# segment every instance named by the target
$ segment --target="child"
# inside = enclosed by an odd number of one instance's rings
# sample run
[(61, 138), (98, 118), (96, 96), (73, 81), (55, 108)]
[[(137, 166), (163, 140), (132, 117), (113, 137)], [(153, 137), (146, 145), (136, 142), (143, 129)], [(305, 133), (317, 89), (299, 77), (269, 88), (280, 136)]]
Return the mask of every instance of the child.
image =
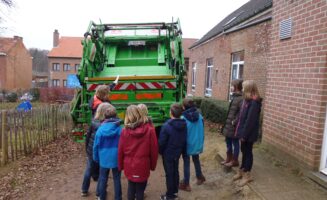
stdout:
[(231, 82), (232, 93), (231, 97), (231, 101), (229, 105), (229, 108), (226, 121), (222, 129), (222, 133), (225, 137), (226, 144), (227, 148), (227, 153), (226, 151), (227, 156), (225, 161), (221, 162), (221, 164), (226, 166), (229, 167), (239, 166), (238, 158), (239, 154), (239, 139), (235, 137), (235, 127), (238, 120), (238, 117), (242, 102), (243, 98), (242, 97), (242, 84), (243, 80), (237, 79)]
[(86, 147), (87, 159), (87, 163), (84, 175), (82, 186), (82, 191), (81, 196), (84, 197), (88, 196), (88, 192), (90, 184), (91, 176), (96, 181), (98, 180), (99, 172), (99, 165), (93, 159), (93, 148), (95, 135), (98, 128), (103, 120), (105, 119), (104, 110), (97, 109), (97, 111), (95, 117), (92, 121), (92, 123), (87, 132), (85, 143)]
[(106, 200), (106, 191), (109, 171), (112, 170), (114, 185), (115, 196), (115, 200), (122, 200), (121, 183), (121, 173), (118, 169), (118, 147), (120, 135), (121, 134), (120, 119), (116, 117), (116, 110), (111, 104), (107, 103), (101, 103), (98, 108), (99, 112), (103, 112), (106, 119), (101, 124), (96, 133), (95, 138), (93, 149), (93, 158), (100, 166), (100, 173), (97, 190), (99, 194), (100, 200)]
[(157, 140), (154, 128), (148, 121), (146, 115), (142, 115), (138, 107), (134, 105), (131, 105), (127, 107), (125, 118), (125, 127), (122, 132), (119, 144), (118, 156), (119, 164), (119, 170), (124, 170), (125, 175), (128, 180), (128, 200), (144, 200), (144, 193), (150, 173), (150, 170), (155, 171), (158, 155), (158, 147)]
[(192, 191), (189, 183), (190, 179), (190, 157), (191, 155), (194, 164), (197, 180), (197, 184), (200, 185), (205, 181), (205, 177), (204, 177), (202, 172), (199, 158), (199, 154), (203, 152), (204, 136), (204, 124), (202, 115), (198, 112), (193, 100), (189, 98), (183, 99), (183, 107), (184, 111), (182, 115), (185, 120), (187, 124), (187, 152), (183, 155), (184, 169), (184, 178), (179, 185), (179, 189), (187, 191)]
[(159, 144), (159, 151), (162, 156), (164, 168), (166, 176), (166, 181), (167, 191), (165, 195), (161, 195), (160, 200), (173, 200), (177, 198), (179, 179), (179, 174), (178, 167), (179, 159), (181, 155), (186, 153), (186, 142), (187, 128), (185, 120), (181, 119), (180, 118), (182, 114), (183, 110), (180, 104), (175, 103), (171, 106), (170, 111), (170, 115), (171, 119), (170, 119), (163, 125), (160, 133)]
[(253, 155), (252, 151), (253, 147), (253, 143), (257, 140), (259, 132), (259, 121), (261, 109), (261, 100), (260, 95), (256, 83), (252, 80), (248, 80), (243, 82), (243, 101), (239, 116), (239, 120), (236, 126), (236, 135), (241, 141), (242, 161), (241, 166), (237, 174), (233, 178), (234, 181), (242, 178), (239, 184), (240, 188), (249, 182), (254, 181), (250, 173), (252, 168), (253, 162)]
[(140, 114), (144, 116), (148, 123), (149, 122), (151, 124), (152, 124), (152, 120), (151, 117), (148, 116), (148, 110), (146, 105), (144, 104), (138, 104), (137, 106), (140, 112)]
[(106, 102), (110, 103), (109, 96), (108, 96), (110, 91), (114, 90), (113, 89), (117, 84), (119, 79), (119, 75), (118, 75), (113, 83), (109, 85), (109, 87), (106, 85), (101, 85), (96, 88), (96, 90), (95, 94), (92, 98), (89, 103), (89, 107), (91, 108), (92, 114), (92, 119), (95, 113), (97, 108), (101, 103)]

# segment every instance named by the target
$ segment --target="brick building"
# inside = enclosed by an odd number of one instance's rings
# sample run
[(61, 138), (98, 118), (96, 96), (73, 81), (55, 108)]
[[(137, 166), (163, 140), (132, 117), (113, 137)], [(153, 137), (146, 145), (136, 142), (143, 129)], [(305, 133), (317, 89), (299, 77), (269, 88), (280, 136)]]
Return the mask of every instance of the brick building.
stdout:
[(23, 90), (30, 89), (32, 82), (32, 58), (28, 51), (25, 47), (23, 43), (23, 37), (14, 36), (13, 38), (0, 38), (0, 89), (10, 90), (8, 91), (18, 90), (22, 89)]
[(253, 79), (258, 83), (260, 91), (264, 97), (266, 81), (266, 72), (268, 64), (269, 36), (271, 28), (271, 20), (272, 0), (251, 0), (233, 12), (220, 22), (211, 30), (206, 34), (191, 47), (191, 55), (190, 62), (192, 66), (189, 74), (188, 95), (212, 97), (223, 100), (229, 99), (230, 84), (231, 80), (239, 78), (246, 79)]
[(271, 45), (269, 65), (267, 73), (267, 82), (263, 130), (263, 141), (278, 151), (288, 155), (295, 160), (307, 167), (317, 170), (318, 168), (327, 174), (327, 132), (326, 127), (327, 75), (327, 0), (310, 0), (306, 1), (284, 0), (274, 0), (272, 28), (271, 31)]
[(49, 87), (65, 87), (67, 83), (67, 74), (76, 74), (80, 64), (82, 56), (82, 48), (83, 48), (81, 43), (82, 37), (63, 37), (59, 38), (59, 33), (56, 29), (53, 34), (53, 47), (48, 55), (49, 67), (50, 76), (49, 77)]

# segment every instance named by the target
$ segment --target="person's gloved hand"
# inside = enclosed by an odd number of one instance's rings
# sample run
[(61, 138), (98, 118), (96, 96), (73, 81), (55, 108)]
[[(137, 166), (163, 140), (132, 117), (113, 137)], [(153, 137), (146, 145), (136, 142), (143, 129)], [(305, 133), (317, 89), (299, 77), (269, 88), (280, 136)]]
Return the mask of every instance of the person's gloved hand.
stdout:
[(118, 74), (114, 82), (112, 83), (117, 84), (119, 79), (119, 75)]

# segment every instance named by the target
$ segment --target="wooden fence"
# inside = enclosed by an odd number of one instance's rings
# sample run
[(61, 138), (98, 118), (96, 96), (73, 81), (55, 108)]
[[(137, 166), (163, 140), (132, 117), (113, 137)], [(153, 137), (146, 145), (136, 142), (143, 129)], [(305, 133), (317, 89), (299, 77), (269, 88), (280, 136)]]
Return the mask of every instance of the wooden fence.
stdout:
[(26, 112), (13, 110), (4, 110), (0, 111), (0, 165), (5, 165), (8, 163), (16, 160), (31, 153), (41, 147), (46, 145), (57, 138), (65, 134), (69, 134), (71, 129), (71, 123), (69, 104), (64, 104), (60, 105), (54, 105), (36, 108)]

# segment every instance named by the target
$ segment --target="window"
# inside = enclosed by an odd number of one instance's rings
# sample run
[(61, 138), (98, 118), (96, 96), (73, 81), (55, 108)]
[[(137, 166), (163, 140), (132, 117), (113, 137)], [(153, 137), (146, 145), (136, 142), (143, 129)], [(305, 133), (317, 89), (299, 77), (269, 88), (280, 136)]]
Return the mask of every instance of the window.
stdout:
[(67, 87), (67, 80), (63, 80), (63, 87)]
[(70, 71), (70, 64), (63, 64), (63, 70), (66, 71)]
[(75, 72), (77, 72), (80, 66), (79, 64), (75, 64)]
[(237, 52), (232, 54), (232, 71), (231, 80), (237, 79), (241, 79), (243, 78), (244, 64), (244, 51), (240, 51), (242, 52)]
[(192, 80), (192, 91), (196, 90), (195, 89), (196, 83), (196, 71), (197, 65), (194, 61), (192, 64), (192, 78), (191, 76)]
[(60, 80), (58, 79), (53, 79), (52, 82), (52, 86), (55, 87), (59, 87), (60, 85)]
[(208, 97), (212, 96), (212, 76), (213, 70), (212, 72), (213, 66), (213, 59), (211, 58), (209, 59), (207, 59), (207, 68), (206, 79), (206, 83), (205, 96), (210, 96)]
[(52, 66), (52, 71), (60, 71), (60, 64), (58, 63), (53, 63)]
[[(244, 51), (239, 51), (241, 52), (232, 53), (232, 58), (231, 75), (231, 81), (237, 79), (243, 79), (244, 69)], [(230, 91), (229, 100), (232, 91), (230, 86)]]

